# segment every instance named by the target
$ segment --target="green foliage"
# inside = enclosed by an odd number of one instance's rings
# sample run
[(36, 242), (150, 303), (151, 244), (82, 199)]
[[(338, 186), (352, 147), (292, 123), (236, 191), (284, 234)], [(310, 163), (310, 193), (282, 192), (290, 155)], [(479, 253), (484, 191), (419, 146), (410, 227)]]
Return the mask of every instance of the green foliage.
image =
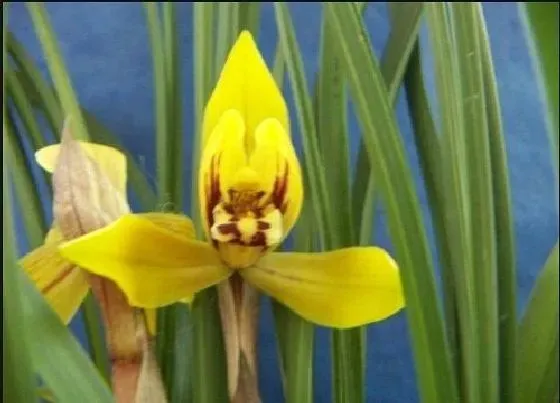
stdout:
[[(294, 230), (295, 250), (325, 250), (371, 242), (375, 205), (379, 200), (387, 213), (390, 236), (402, 274), (419, 394), (422, 402), (538, 403), (558, 400), (558, 243), (553, 249), (538, 278), (520, 322), (516, 317), (516, 269), (511, 196), (497, 82), (481, 3), (390, 3), (391, 31), (384, 55), (376, 59), (363, 18), (366, 2), (342, 3), (324, 2), (321, 27), (319, 68), (309, 87), (288, 3), (274, 3), (278, 41), (273, 71), (280, 88), (288, 78), (297, 112), (292, 118), (301, 127), (306, 194), (302, 215)], [(119, 146), (118, 138), (78, 104), (45, 9), (41, 3), (27, 4), (54, 86), (48, 84), (21, 45), (7, 30), (4, 12), (4, 65), (9, 54), (15, 64), (4, 73), (4, 89), (14, 108), (3, 110), (4, 282), (3, 304), (9, 315), (4, 315), (4, 368), (8, 368), (3, 400), (17, 402), (36, 402), (39, 395), (59, 402), (110, 401), (106, 351), (95, 306), (91, 300), (84, 305), (91, 357), (87, 355), (19, 268), (13, 234), (12, 187), (20, 206), (29, 247), (40, 245), (49, 226), (36, 190), (39, 179), (49, 184), (47, 175), (36, 179), (22, 149), (24, 140), (35, 150), (49, 143), (36, 120), (41, 112), (57, 141), (64, 116), (71, 115), (77, 137)], [(133, 159), (129, 158), (129, 181), (145, 212), (171, 205), (174, 211), (184, 211), (184, 186), (196, 189), (203, 110), (228, 52), (241, 30), (248, 29), (258, 38), (262, 4), (248, 2), (194, 3), (192, 24), (194, 43), (194, 130), (184, 130), (180, 73), (184, 55), (179, 54), (178, 29), (184, 22), (172, 4), (145, 3), (147, 34), (153, 57), (156, 134), (157, 186), (155, 192)], [(170, 402), (226, 402), (227, 383), (216, 289), (200, 292), (190, 310), (181, 303), (158, 312), (158, 358)], [(551, 146), (558, 167), (558, 3), (528, 3), (520, 6), (546, 106)], [(285, 401), (303, 403), (313, 399), (314, 327), (280, 304), (273, 304)], [(333, 394), (334, 402), (365, 402), (365, 328), (332, 332)], [(421, 212), (419, 195), (394, 112), (397, 93), (404, 84), (438, 252), (437, 263), (428, 246), (428, 224)], [(436, 79), (437, 111), (427, 99), (418, 33), (422, 20), (427, 23)], [(348, 104), (357, 114), (361, 138), (354, 177), (348, 150)], [(202, 236), (196, 190), (189, 204), (198, 235)], [(182, 174), (185, 157), (192, 159), (193, 175), (189, 182)], [(443, 295), (436, 292), (436, 262), (441, 268)], [(183, 140), (193, 143), (192, 155), (182, 156)], [(39, 376), (46, 387), (39, 390), (34, 376)], [(21, 118), (22, 128), (17, 130), (13, 116)], [(441, 126), (435, 125), (433, 113), (441, 117)]]

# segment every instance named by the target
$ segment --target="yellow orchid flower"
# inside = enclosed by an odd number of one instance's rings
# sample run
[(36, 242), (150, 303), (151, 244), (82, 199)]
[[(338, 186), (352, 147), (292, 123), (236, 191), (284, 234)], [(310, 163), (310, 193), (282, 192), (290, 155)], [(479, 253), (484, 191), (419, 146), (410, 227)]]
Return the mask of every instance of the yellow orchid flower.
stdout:
[[(43, 245), (35, 249), (23, 257), (20, 262), (27, 273), (41, 291), (48, 302), (64, 323), (68, 324), (74, 316), (90, 289), (88, 274), (59, 254), (58, 247), (64, 240), (59, 227), (54, 223), (46, 237)], [(112, 147), (92, 143), (80, 142), (80, 146), (91, 160), (89, 164), (96, 164), (111, 186), (110, 190), (104, 190), (113, 195), (122, 213), (130, 212), (126, 198), (126, 156)], [(191, 222), (182, 216), (156, 213), (140, 214), (145, 218), (168, 230), (194, 233)], [(57, 144), (44, 147), (35, 153), (36, 162), (46, 171), (52, 174), (59, 156), (61, 145)], [(147, 324), (151, 334), (155, 334), (155, 310), (151, 309), (145, 312)], [(104, 215), (111, 214), (105, 210), (98, 213)], [(66, 122), (64, 130), (68, 130), (68, 122)], [(67, 138), (70, 143), (74, 140)]]
[[(291, 139), (287, 108), (283, 97), (249, 33), (243, 31), (231, 50), (205, 111), (202, 138), (202, 153), (199, 171), (199, 203), (208, 242), (193, 239), (191, 232), (166, 231), (141, 215), (127, 214), (107, 226), (61, 245), (60, 252), (65, 258), (97, 275), (112, 279), (121, 287), (132, 305), (145, 308), (161, 307), (183, 299), (191, 300), (196, 292), (219, 283), (220, 299), (231, 304), (220, 304), (223, 311), (230, 309), (229, 316), (234, 315), (246, 301), (254, 298), (249, 284), (284, 304), (304, 318), (316, 324), (336, 328), (354, 327), (382, 320), (404, 308), (404, 301), (398, 267), (387, 251), (376, 247), (352, 247), (321, 253), (273, 252), (291, 230), (299, 215), (303, 199), (303, 186), (300, 166)], [(240, 341), (236, 335), (226, 338), (226, 343), (236, 344), (250, 355), (252, 334)], [(251, 327), (250, 320), (240, 315), (238, 328)], [(237, 378), (236, 368), (228, 368), (230, 378)], [(228, 361), (239, 361), (239, 357), (228, 353)], [(236, 382), (230, 383), (230, 396), (234, 395)], [(254, 373), (255, 369), (249, 359), (249, 370)]]
[[(21, 259), (22, 266), (64, 323), (69, 323), (91, 288), (99, 304), (104, 322), (112, 364), (114, 392), (117, 402), (129, 402), (138, 393), (143, 393), (145, 388), (137, 389), (139, 376), (142, 375), (150, 390), (157, 394), (154, 401), (165, 402), (158, 368), (153, 365), (142, 366), (144, 361), (148, 364), (152, 362), (149, 336), (146, 332), (146, 326), (153, 335), (155, 328), (155, 310), (145, 310), (145, 320), (138, 318), (137, 308), (129, 305), (124, 294), (113, 282), (105, 278), (91, 275), (60, 255), (58, 247), (63, 242), (101, 228), (130, 211), (126, 198), (126, 157), (112, 147), (75, 141), (70, 134), (70, 120), (64, 124), (61, 144), (44, 147), (34, 154), (40, 167), (53, 174), (53, 205), (54, 221), (43, 245), (33, 250)], [(173, 231), (181, 227), (181, 232), (192, 230), (189, 221), (180, 216), (153, 213), (140, 215), (167, 231)]]

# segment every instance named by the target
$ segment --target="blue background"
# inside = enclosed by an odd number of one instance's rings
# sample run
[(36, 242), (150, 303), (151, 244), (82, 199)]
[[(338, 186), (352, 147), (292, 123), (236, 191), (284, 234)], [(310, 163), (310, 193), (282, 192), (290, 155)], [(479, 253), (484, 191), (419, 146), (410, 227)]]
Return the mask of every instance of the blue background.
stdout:
[[(154, 116), (153, 109), (152, 64), (143, 8), (139, 3), (50, 3), (47, 7), (68, 69), (80, 102), (112, 131), (118, 134), (122, 142), (144, 168), (150, 179), (154, 179)], [(513, 196), (519, 284), (519, 310), (523, 308), (538, 271), (558, 236), (556, 183), (547, 142), (542, 104), (518, 12), (515, 3), (486, 3), (484, 7), (498, 79), (506, 137)], [(368, 402), (418, 402), (413, 364), (405, 318), (402, 313), (369, 329), (367, 386)], [(279, 402), (283, 400), (277, 362), (273, 325), (268, 302), (266, 298), (261, 321), (260, 354), (261, 386), (264, 402)], [(311, 2), (290, 5), (310, 85), (317, 67), (321, 10), (320, 6)], [(183, 99), (186, 137), (190, 138), (192, 131), (193, 86), (192, 67), (192, 4), (180, 4), (177, 9), (180, 21), (181, 55), (183, 66)], [(46, 75), (47, 68), (23, 3), (14, 3), (10, 11), (10, 28), (25, 46)], [(327, 332), (322, 328), (318, 333), (315, 363), (315, 390), (317, 402), (330, 402), (330, 363)], [(385, 3), (373, 3), (368, 9), (365, 18), (377, 56), (381, 56), (389, 31), (387, 10)], [(270, 3), (264, 3), (259, 44), (266, 59), (270, 64), (276, 47), (276, 34), (273, 9)], [(409, 120), (402, 92), (396, 112), (413, 166), (417, 168)], [(376, 242), (389, 247), (382, 215), (376, 228)], [(356, 152), (358, 135), (357, 126), (352, 122), (352, 155)], [(83, 338), (83, 331), (78, 320), (71, 325)], [(432, 75), (427, 74), (429, 92), (434, 92)], [(190, 162), (185, 160), (185, 176), (190, 175)], [(426, 29), (422, 26), (422, 43), (426, 43)], [(431, 72), (431, 61), (426, 60), (426, 70)], [(185, 150), (186, 159), (191, 151), (186, 143)], [(425, 195), (420, 195), (426, 208)]]

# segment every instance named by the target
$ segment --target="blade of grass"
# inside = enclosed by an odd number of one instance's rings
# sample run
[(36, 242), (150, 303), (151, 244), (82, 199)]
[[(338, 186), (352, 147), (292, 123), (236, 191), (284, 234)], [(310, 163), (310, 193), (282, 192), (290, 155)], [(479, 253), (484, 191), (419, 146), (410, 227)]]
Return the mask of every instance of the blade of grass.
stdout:
[[(212, 55), (214, 47), (213, 34), (215, 6), (212, 2), (204, 3), (197, 2), (193, 4), (194, 47), (193, 52), (195, 85), (194, 114), (194, 131), (192, 163), (192, 178), (191, 183), (192, 189), (198, 189), (198, 171), (201, 149), (201, 135), (203, 115), (204, 109), (209, 97), (215, 82), (213, 75), (213, 68), (214, 64)], [(196, 226), (198, 235), (202, 236), (202, 228), (200, 224), (200, 215), (198, 203), (198, 194), (195, 190), (191, 196), (191, 216)]]
[[(180, 122), (181, 106), (179, 94), (179, 88), (174, 88), (179, 77), (177, 62), (174, 57), (177, 50), (177, 44), (174, 9), (172, 4), (163, 4), (163, 20), (161, 22), (157, 3), (144, 2), (152, 53), (153, 67), (153, 84), (155, 95), (156, 140), (156, 169), (158, 204), (164, 206), (170, 206), (172, 211), (181, 211), (181, 197), (180, 168), (179, 163), (181, 152), (181, 126)], [(180, 308), (178, 303), (158, 310), (157, 318), (156, 352), (161, 371), (162, 377), (168, 396), (172, 397), (176, 394), (175, 376), (176, 366), (175, 341), (177, 333), (176, 318)]]
[(555, 165), (558, 173), (559, 159), (559, 6), (558, 2), (522, 2), (519, 6), (529, 40), (529, 45), (536, 70), (539, 71), (539, 82), (548, 113), (547, 122), (550, 142), (552, 146)]
[[(11, 190), (7, 163), (8, 159), (7, 152), (8, 147), (7, 140), (7, 106), (4, 101), (3, 108), (3, 215), (3, 364), (3, 372), (4, 376), (2, 389), (3, 401), (27, 403), (36, 402), (35, 391), (35, 382), (31, 358), (26, 337), (21, 337), (29, 329), (26, 325), (21, 302), (21, 286), (19, 282), (15, 236), (13, 228), (13, 215), (11, 207)], [(7, 27), (8, 3), (2, 3), (3, 19), (3, 65), (7, 67), (6, 33)], [(12, 166), (10, 170), (17, 176), (18, 169)]]
[[(401, 3), (393, 5), (392, 22), (392, 28), (381, 66), (381, 70), (389, 89), (389, 93), (393, 104), (397, 97), (397, 91), (400, 86), (411, 49), (417, 36), (422, 8), (422, 3)], [(334, 347), (335, 379), (346, 381), (336, 383), (335, 396), (341, 401), (363, 401), (364, 374), (366, 365), (364, 341), (366, 337), (366, 327), (345, 331), (336, 331), (333, 335)], [(374, 177), (371, 172), (367, 153), (362, 140), (359, 147), (356, 177), (353, 189), (353, 207), (359, 211), (351, 212), (346, 222), (352, 222), (352, 217), (355, 228), (351, 228), (345, 246), (357, 242), (363, 245), (370, 244), (374, 220), (375, 184)], [(361, 14), (365, 9), (365, 4), (355, 10)], [(337, 206), (336, 211), (344, 211), (341, 206)], [(332, 161), (333, 155), (324, 160)], [(330, 115), (337, 116), (333, 111), (329, 111)], [(327, 177), (333, 177), (334, 173), (330, 173)], [(348, 177), (348, 173), (344, 173), (344, 177)]]
[[(326, 9), (332, 19), (341, 56), (349, 82), (352, 98), (355, 103), (366, 146), (377, 175), (388, 215), (390, 234), (396, 249), (396, 256), (401, 268), (403, 284), (407, 301), (407, 311), (412, 331), (411, 335), (421, 396), (423, 401), (448, 403), (458, 401), (447, 341), (437, 300), (437, 294), (429, 250), (420, 209), (418, 197), (415, 193), (411, 170), (406, 161), (403, 140), (399, 136), (387, 89), (380, 71), (372, 54), (367, 33), (356, 10), (348, 3), (326, 3)], [(371, 105), (378, 107), (371, 111)]]
[[(275, 323), (284, 392), (284, 398), (286, 402), (311, 403), (313, 399), (313, 356), (314, 326), (300, 317), (282, 304), (272, 300), (271, 302)], [(294, 240), (294, 249), (301, 251), (313, 251), (313, 238), (311, 217), (308, 210), (310, 207), (309, 198), (306, 198), (298, 221), (292, 232)], [(285, 61), (282, 47), (277, 43), (273, 69), (273, 74), (279, 88), (283, 88), (285, 73)]]
[(338, 242), (330, 246), (334, 248), (352, 245), (352, 217), (350, 197), (350, 170), (347, 125), (347, 100), (346, 87), (337, 53), (333, 49), (332, 43), (334, 39), (328, 18), (324, 16), (321, 27), (320, 68), (317, 76), (316, 97), (315, 108), (317, 141), (323, 162), (328, 161), (323, 167), (325, 177), (329, 178), (327, 188), (328, 199), (332, 201), (332, 209), (338, 213), (328, 219), (333, 223), (332, 230), (338, 234)]
[(451, 244), (446, 236), (444, 201), (444, 188), (445, 184), (442, 179), (441, 148), (441, 144), (432, 116), (423, 78), (419, 44), (417, 43), (411, 54), (405, 77), (407, 101), (415, 136), (415, 144), (418, 151), (420, 164), (430, 206), (432, 220), (434, 225), (443, 283), (443, 293), (446, 330), (449, 342), (450, 353), (454, 363), (456, 373), (461, 368), (456, 300), (453, 274), (451, 270), (452, 266), (452, 255)]
[(558, 400), (558, 375), (559, 303), (559, 247), (557, 241), (538, 277), (530, 297), (528, 305), (520, 323), (517, 344), (518, 355), (515, 388), (515, 402), (522, 403), (552, 402)]
[(337, 236), (332, 229), (332, 225), (329, 220), (332, 212), (328, 195), (323, 163), (320, 157), (313, 112), (304, 70), (289, 11), (285, 3), (274, 3), (275, 12), (279, 35), (279, 39), (285, 59), (289, 78), (293, 89), (298, 119), (303, 141), (303, 149), (306, 167), (305, 171), (308, 178), (312, 204), (315, 215), (315, 223), (322, 248), (327, 247)]
[[(333, 45), (334, 38), (329, 19), (326, 15), (322, 20), (321, 43), (321, 61), (317, 81), (315, 100), (316, 125), (319, 145), (323, 161), (329, 161), (324, 165), (325, 175), (329, 179), (327, 183), (328, 196), (336, 214), (329, 217), (332, 224), (332, 229), (338, 236), (332, 239), (329, 246), (333, 248), (347, 247), (354, 244), (354, 233), (351, 209), (349, 151), (347, 125), (347, 102), (346, 85), (340, 61)], [(356, 329), (340, 330), (333, 330), (331, 347), (333, 378), (333, 394), (335, 402), (360, 402), (364, 400), (365, 358), (364, 340), (366, 335), (364, 326)]]
[[(226, 366), (216, 288), (213, 287), (198, 294), (193, 304), (191, 313), (193, 326), (193, 362), (192, 379), (193, 389), (193, 401), (197, 403), (210, 403), (227, 401), (227, 383)], [(191, 216), (195, 224), (198, 236), (202, 238), (202, 229), (198, 201), (198, 168), (201, 150), (201, 132), (204, 109), (214, 84), (214, 31), (215, 3), (193, 3), (194, 64), (195, 90), (194, 130), (191, 186), (193, 190), (191, 200)]]
[[(402, 2), (404, 3), (389, 3), (392, 26), (386, 49), (381, 61), (381, 71), (388, 89), (392, 106), (396, 103), (398, 93), (412, 49), (417, 37), (424, 3)], [(363, 140), (361, 140), (358, 153), (355, 177), (352, 190), (353, 214), (355, 235), (360, 244), (366, 245), (371, 243), (374, 213), (375, 191), (375, 180), (371, 170), (366, 149)], [(357, 8), (359, 13), (366, 9)]]
[[(282, 377), (284, 388), (284, 400), (288, 403), (313, 403), (313, 362), (314, 340), (314, 326), (297, 315), (287, 307), (273, 300), (272, 307), (275, 320), (276, 335), (278, 343)], [(294, 249), (298, 251), (313, 251), (313, 227), (312, 216), (309, 212), (310, 203), (304, 203), (304, 208), (293, 231), (294, 241)]]
[(451, 6), (453, 23), (454, 23), (462, 89), (462, 106), (465, 126), (467, 161), (471, 210), (471, 229), (474, 284), (473, 295), (476, 306), (476, 338), (468, 340), (468, 344), (478, 344), (478, 372), (472, 381), (479, 385), (481, 395), (471, 395), (473, 399), (490, 403), (498, 401), (499, 381), (499, 370), (498, 301), (496, 297), (498, 293), (496, 262), (496, 247), (491, 160), (482, 67), (481, 60), (482, 56), (480, 30), (477, 20), (480, 4), (476, 3), (456, 3)]
[(182, 198), (183, 184), (182, 165), (183, 155), (182, 151), (183, 147), (182, 140), (183, 135), (182, 120), (181, 71), (179, 46), (178, 41), (178, 28), (175, 7), (175, 3), (171, 2), (164, 2), (162, 6), (163, 21), (163, 40), (165, 59), (165, 78), (166, 86), (165, 88), (168, 131), (168, 142), (166, 143), (167, 159), (170, 163), (171, 188), (173, 204), (177, 211), (182, 211)]
[(31, 17), (36, 34), (41, 44), (53, 83), (61, 103), (65, 116), (72, 116), (73, 134), (78, 139), (87, 140), (89, 136), (72, 86), (70, 78), (65, 68), (62, 56), (47, 14), (42, 3), (34, 2), (28, 2), (26, 6)]
[(516, 292), (517, 288), (516, 279), (515, 245), (511, 193), (509, 179), (506, 147), (501, 118), (501, 113), (496, 76), (493, 65), (487, 30), (484, 25), (482, 11), (480, 8), (477, 16), (482, 48), (482, 63), (484, 86), (487, 108), (488, 131), (490, 144), (492, 181), (494, 196), (494, 210), (496, 238), (498, 290), (499, 344), (500, 374), (500, 396), (505, 399), (513, 399), (515, 395), (516, 341), (516, 329), (517, 325), (516, 316)]
[(239, 24), (240, 2), (218, 2), (216, 6), (217, 8), (217, 29), (216, 50), (214, 77), (218, 78), (229, 51), (233, 44), (239, 29)]
[[(171, 132), (168, 126), (170, 123), (168, 120), (168, 100), (166, 96), (167, 92), (166, 64), (164, 44), (163, 31), (158, 13), (158, 4), (150, 2), (144, 3), (152, 52), (153, 70), (153, 86), (155, 94), (156, 143), (156, 169), (158, 202), (161, 206), (169, 202), (173, 203), (174, 194), (173, 189), (172, 166), (170, 162), (173, 159), (171, 154), (173, 144), (170, 137)], [(179, 210), (180, 206), (172, 205), (172, 210)]]
[[(47, 145), (46, 141), (37, 123), (31, 103), (24, 89), (15, 73), (11, 70), (5, 71), (5, 76), (7, 83), (7, 94), (13, 102), (24, 127), (25, 132), (30, 141), (33, 150), (36, 150)], [(41, 171), (40, 175), (42, 180), (47, 184), (50, 184), (50, 178), (45, 171)]]
[[(182, 165), (183, 155), (183, 143), (181, 72), (180, 57), (178, 39), (178, 27), (175, 7), (174, 3), (167, 2), (162, 5), (163, 11), (163, 34), (165, 57), (166, 100), (167, 120), (169, 133), (166, 146), (170, 166), (173, 203), (179, 211), (182, 211), (183, 185)], [(190, 400), (192, 391), (190, 368), (192, 340), (189, 308), (183, 304), (177, 304), (165, 312), (166, 330), (168, 338), (166, 341), (167, 353), (165, 357), (166, 371), (165, 376), (169, 377), (169, 382), (172, 386), (170, 396), (170, 402), (182, 402)]]
[(36, 370), (49, 388), (60, 402), (93, 401), (101, 403), (111, 403), (113, 399), (107, 385), (99, 375), (96, 369), (78, 342), (68, 329), (61, 321), (26, 275), (21, 269), (19, 279), (23, 285), (22, 294), (24, 317), (29, 326), (27, 336), (30, 352)]
[(260, 25), (260, 9), (261, 5), (260, 2), (239, 2), (239, 33), (243, 30), (248, 30), (256, 39), (258, 36)]
[(35, 118), (31, 104), (18, 78), (13, 71), (8, 70), (4, 72), (6, 81), (6, 87), (8, 94), (13, 102), (15, 107), (18, 111), (19, 116), (20, 116), (26, 132), (29, 136), (29, 138), (34, 150), (37, 150), (47, 145)]
[(35, 248), (43, 244), (44, 237), (48, 229), (47, 223), (45, 221), (44, 212), (39, 198), (35, 191), (37, 187), (30, 168), (23, 151), (24, 149), (16, 130), (15, 124), (11, 115), (7, 115), (4, 125), (4, 141), (10, 165), (13, 167), (11, 178), (14, 182), (15, 193), (20, 205), (22, 217), (28, 243), (31, 249)]
[(475, 293), (476, 278), (473, 266), (469, 189), (467, 159), (467, 144), (463, 111), (463, 90), (461, 86), (461, 74), (454, 41), (446, 6), (441, 3), (429, 3), (426, 7), (432, 47), (434, 55), (437, 93), (442, 119), (442, 127), (441, 179), (444, 184), (445, 224), (446, 237), (450, 244), (452, 271), (459, 323), (461, 358), (461, 397), (467, 402), (478, 402), (480, 390), (479, 365), (479, 342), (477, 304)]
[[(57, 99), (55, 93), (51, 89), (21, 44), (17, 40), (13, 34), (9, 32), (7, 38), (8, 48), (9, 52), (20, 71), (16, 73), (32, 102), (41, 105), (41, 109), (44, 109), (45, 115), (51, 131), (57, 140), (59, 140), (62, 128), (63, 116)], [(34, 83), (34, 89), (30, 92), (29, 83)]]

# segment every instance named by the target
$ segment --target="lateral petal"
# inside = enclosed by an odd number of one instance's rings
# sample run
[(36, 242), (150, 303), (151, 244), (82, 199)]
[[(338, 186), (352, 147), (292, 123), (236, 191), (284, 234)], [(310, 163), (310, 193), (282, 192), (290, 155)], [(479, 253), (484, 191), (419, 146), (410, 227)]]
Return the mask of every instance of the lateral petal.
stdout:
[(63, 258), (58, 251), (58, 244), (53, 242), (49, 242), (37, 248), (26, 255), (20, 261), (22, 267), (41, 292), (45, 298), (64, 323), (68, 323), (75, 314), (89, 291), (89, 286), (86, 275), (77, 267)]
[(220, 282), (230, 275), (230, 270), (223, 266), (214, 249), (207, 243), (194, 240), (160, 228), (148, 220), (132, 214), (127, 214), (108, 226), (61, 245), (60, 249), (62, 256), (94, 274), (114, 280), (127, 296), (131, 305), (144, 308), (156, 308), (184, 300), (191, 300), (196, 292)]
[(253, 267), (241, 270), (240, 274), (250, 283), (293, 310), (298, 314), (309, 321), (319, 325), (336, 328), (346, 328), (358, 326), (382, 320), (404, 308), (404, 299), (397, 265), (385, 250), (375, 247), (354, 247), (321, 253), (272, 253), (264, 257)]

